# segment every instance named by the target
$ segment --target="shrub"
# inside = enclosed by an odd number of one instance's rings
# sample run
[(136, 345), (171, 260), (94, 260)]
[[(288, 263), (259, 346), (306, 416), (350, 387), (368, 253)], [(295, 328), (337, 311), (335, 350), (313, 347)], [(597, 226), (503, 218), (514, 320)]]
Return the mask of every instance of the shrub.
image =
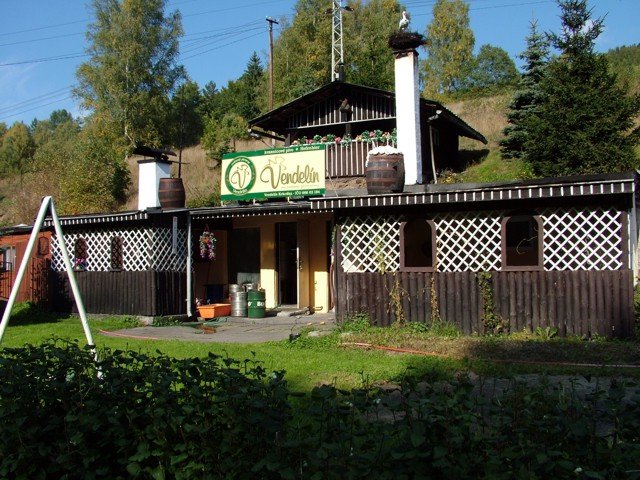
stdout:
[(451, 382), (403, 384), (385, 388), (366, 387), (344, 392), (326, 384), (314, 389), (293, 415), (283, 372), (266, 372), (256, 360), (238, 361), (213, 355), (203, 359), (180, 359), (114, 350), (102, 350), (96, 363), (92, 352), (74, 344), (51, 340), (43, 345), (4, 350), (0, 359), (0, 421), (4, 427), (0, 440), (0, 478), (177, 478), (339, 479), (452, 478), (466, 479), (537, 478), (638, 478), (640, 463), (640, 384), (615, 380), (591, 391), (573, 384), (527, 384), (515, 381), (461, 378)]

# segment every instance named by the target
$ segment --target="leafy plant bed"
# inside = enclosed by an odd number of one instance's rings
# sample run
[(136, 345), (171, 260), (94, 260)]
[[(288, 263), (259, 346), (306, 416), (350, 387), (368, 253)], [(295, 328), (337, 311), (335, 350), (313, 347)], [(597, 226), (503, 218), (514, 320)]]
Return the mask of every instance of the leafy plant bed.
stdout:
[(462, 376), (445, 382), (403, 381), (380, 389), (366, 384), (360, 388), (341, 390), (325, 384), (302, 396), (305, 401), (294, 402), (284, 371), (270, 371), (254, 360), (239, 361), (211, 354), (203, 358), (180, 359), (125, 350), (100, 349), (97, 364), (91, 351), (69, 342), (49, 341), (41, 345), (3, 350), (0, 360), (0, 421), (4, 427), (0, 442), (0, 477), (5, 478), (286, 478), (382, 478), (455, 478), (459, 479), (544, 478), (637, 478), (640, 471), (640, 384), (635, 380), (617, 379), (587, 391), (564, 384), (511, 380), (498, 384), (482, 377)]

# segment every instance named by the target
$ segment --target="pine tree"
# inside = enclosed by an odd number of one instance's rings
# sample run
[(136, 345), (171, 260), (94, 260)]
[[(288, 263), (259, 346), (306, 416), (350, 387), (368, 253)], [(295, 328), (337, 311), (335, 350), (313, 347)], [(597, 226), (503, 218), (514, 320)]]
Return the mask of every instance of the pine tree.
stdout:
[(508, 126), (503, 130), (504, 137), (500, 143), (503, 158), (522, 158), (524, 154), (524, 145), (527, 136), (525, 126), (528, 117), (535, 114), (542, 99), (542, 93), (539, 86), (540, 82), (543, 78), (549, 55), (549, 45), (547, 40), (537, 29), (537, 21), (532, 21), (530, 25), (530, 35), (526, 38), (527, 49), (518, 57), (524, 61), (524, 71), (521, 77), (519, 85), (509, 105), (507, 116)]
[(594, 42), (603, 30), (603, 18), (592, 20), (586, 0), (558, 0), (561, 9), (562, 35), (549, 35), (553, 45), (560, 50), (561, 55), (549, 63), (546, 74), (540, 83), (543, 99), (535, 114), (528, 116), (525, 122), (527, 136), (524, 144), (526, 156), (534, 174), (544, 176), (612, 172), (629, 170), (638, 166), (638, 159), (633, 149), (640, 139), (640, 128), (634, 126), (634, 120), (640, 112), (640, 95), (630, 96), (627, 90), (617, 84), (616, 76), (609, 71), (608, 61), (605, 56), (594, 52)]

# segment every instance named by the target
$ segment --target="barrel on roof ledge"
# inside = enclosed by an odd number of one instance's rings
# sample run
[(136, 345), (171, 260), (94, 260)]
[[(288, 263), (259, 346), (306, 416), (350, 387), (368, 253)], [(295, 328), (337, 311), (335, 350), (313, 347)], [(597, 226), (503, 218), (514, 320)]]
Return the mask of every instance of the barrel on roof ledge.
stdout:
[(184, 208), (186, 196), (184, 186), (181, 178), (161, 178), (159, 181), (158, 197), (160, 205), (163, 209), (180, 208)]
[(404, 161), (404, 155), (398, 150), (390, 146), (381, 146), (373, 149), (368, 153), (367, 160), (365, 166), (365, 173), (368, 195), (380, 194), (399, 193), (403, 191), (405, 174)]

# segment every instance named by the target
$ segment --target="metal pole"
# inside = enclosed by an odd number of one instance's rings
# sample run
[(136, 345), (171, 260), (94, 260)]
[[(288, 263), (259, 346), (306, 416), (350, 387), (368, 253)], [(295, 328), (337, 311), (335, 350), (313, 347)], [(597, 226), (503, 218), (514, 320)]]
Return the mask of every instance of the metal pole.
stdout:
[(52, 198), (49, 196), (43, 198), (41, 206), (38, 214), (28, 243), (13, 287), (9, 297), (7, 305), (0, 324), (0, 342), (1, 344), (8, 323), (11, 311), (19, 290), (23, 278), (28, 266), (39, 231), (43, 224), (46, 213), (50, 210), (59, 244), (74, 296), (83, 327), (88, 346), (92, 347), (95, 356), (95, 346), (86, 316), (86, 314), (67, 249), (64, 240), (62, 231)]
[(430, 148), (431, 160), (431, 164), (433, 175), (434, 184), (437, 184), (436, 169), (435, 164), (434, 153), (433, 138), (433, 134), (432, 130), (433, 128), (431, 124), (429, 124), (429, 132)]
[(13, 286), (0, 324), (0, 342), (1, 344), (8, 323), (12, 308), (16, 300), (21, 283), (28, 266), (34, 246), (38, 236), (39, 231), (45, 216), (48, 211), (51, 200), (51, 196), (43, 197), (41, 206), (23, 257)]
[(94, 356), (95, 354), (95, 346), (89, 326), (84, 305), (81, 296), (80, 291), (78, 286), (64, 238), (58, 215), (57, 215), (53, 201), (52, 201), (50, 206), (51, 210), (51, 214), (63, 259), (67, 272), (79, 315), (81, 320), (88, 346), (94, 349)]
[(193, 316), (192, 305), (192, 291), (193, 287), (192, 270), (192, 218), (190, 213), (187, 213), (187, 259), (186, 266), (187, 270), (186, 274), (187, 290), (187, 315), (189, 319)]

